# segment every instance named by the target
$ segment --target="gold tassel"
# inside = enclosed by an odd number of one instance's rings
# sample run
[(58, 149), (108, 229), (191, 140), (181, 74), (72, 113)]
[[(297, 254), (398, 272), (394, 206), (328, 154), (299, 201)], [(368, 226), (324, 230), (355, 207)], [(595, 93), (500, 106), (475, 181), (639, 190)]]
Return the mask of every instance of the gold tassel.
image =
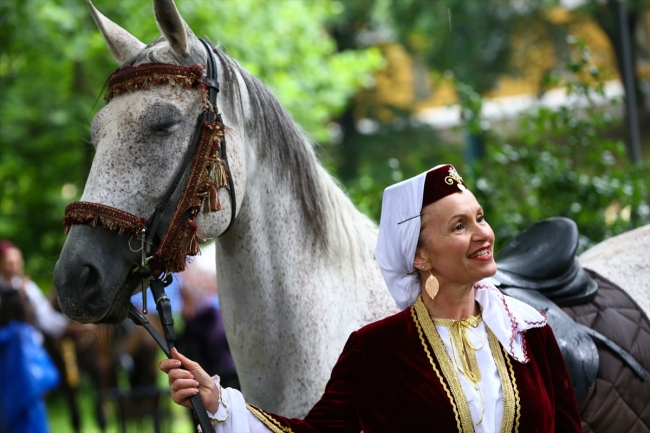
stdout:
[(206, 168), (207, 174), (207, 180), (205, 202), (203, 209), (204, 214), (205, 213), (213, 212), (221, 210), (221, 204), (218, 195), (218, 189), (226, 185), (227, 183), (227, 179), (221, 159), (216, 154), (209, 159)]
[(218, 196), (218, 192), (214, 185), (212, 182), (209, 186), (207, 199), (204, 208), (204, 213), (214, 212), (221, 210), (221, 206), (220, 201)]
[(200, 240), (196, 231), (192, 233), (189, 241), (189, 246), (187, 254), (188, 255), (194, 256), (198, 254), (200, 246)]
[(213, 169), (214, 184), (216, 188), (220, 188), (227, 185), (227, 175), (225, 169), (223, 165), (223, 161), (217, 156), (215, 165)]

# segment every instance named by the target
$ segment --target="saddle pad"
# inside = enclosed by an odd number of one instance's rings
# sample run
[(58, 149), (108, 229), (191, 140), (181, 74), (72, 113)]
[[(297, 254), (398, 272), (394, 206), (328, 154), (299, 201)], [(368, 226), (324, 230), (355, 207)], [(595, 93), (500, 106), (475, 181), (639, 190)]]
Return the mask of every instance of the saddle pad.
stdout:
[[(601, 344), (597, 344), (600, 360), (600, 364), (595, 383), (586, 398), (579, 402), (583, 432), (614, 433), (627, 432), (650, 433), (650, 381), (642, 382), (628, 366), (616, 355)], [(576, 321), (597, 331), (609, 338), (631, 354), (646, 370), (650, 370), (650, 321), (647, 316), (630, 296), (618, 286), (593, 271), (586, 269), (588, 273), (599, 285), (597, 296), (590, 303), (569, 307), (562, 309)]]

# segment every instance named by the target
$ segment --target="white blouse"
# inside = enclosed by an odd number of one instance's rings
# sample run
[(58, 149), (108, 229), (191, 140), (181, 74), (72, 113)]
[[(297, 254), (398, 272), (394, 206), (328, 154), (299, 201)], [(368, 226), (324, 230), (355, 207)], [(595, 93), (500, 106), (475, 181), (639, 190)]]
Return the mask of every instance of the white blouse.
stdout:
[[(488, 336), (484, 321), (480, 321), (477, 328), (471, 328), (466, 331), (473, 346), (477, 349), (475, 352), (482, 380), (479, 382), (480, 394), (460, 371), (452, 352), (449, 331), (449, 327), (440, 325), (435, 326), (444, 344), (448, 354), (454, 366), (468, 404), (474, 425), (475, 433), (491, 433), (500, 431), (503, 414), (503, 392), (501, 382), (488, 340)], [(483, 419), (481, 424), (477, 425), (481, 417), (483, 411)], [(482, 407), (485, 403), (484, 412)]]

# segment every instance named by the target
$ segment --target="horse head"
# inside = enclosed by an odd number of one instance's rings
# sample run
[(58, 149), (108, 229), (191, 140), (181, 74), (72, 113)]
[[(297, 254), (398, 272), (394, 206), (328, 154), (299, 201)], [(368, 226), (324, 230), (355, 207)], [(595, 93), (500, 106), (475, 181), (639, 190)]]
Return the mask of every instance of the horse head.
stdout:
[[(119, 223), (120, 218), (145, 222), (168, 193), (170, 205), (158, 214), (159, 220), (144, 239), (163, 239), (176, 217), (182, 225), (193, 224), (192, 239), (183, 239), (185, 243), (197, 243), (187, 248), (195, 254), (198, 249), (197, 240), (218, 236), (227, 230), (234, 219), (232, 198), (243, 200), (247, 169), (244, 159), (246, 137), (240, 133), (223, 134), (227, 129), (220, 130), (222, 142), (228, 134), (228, 155), (206, 150), (204, 168), (197, 172), (200, 193), (205, 196), (212, 192), (211, 213), (197, 212), (197, 205), (203, 207), (204, 201), (196, 198), (192, 212), (175, 216), (173, 208), (185, 198), (184, 186), (190, 184), (192, 157), (186, 167), (182, 162), (188, 152), (199, 152), (191, 147), (197, 134), (201, 137), (200, 113), (205, 113), (210, 84), (208, 76), (200, 77), (211, 57), (219, 72), (218, 81), (242, 81), (242, 77), (233, 68), (223, 67), (226, 57), (198, 39), (181, 17), (172, 0), (154, 0), (155, 18), (164, 36), (146, 46), (125, 30), (105, 17), (88, 1), (94, 19), (115, 59), (124, 65), (111, 77), (119, 79), (120, 71), (142, 71), (142, 65), (151, 65), (155, 69), (138, 83), (129, 78), (109, 88), (110, 102), (93, 118), (91, 132), (95, 155), (81, 201), (87, 206), (66, 211), (66, 221), (73, 223), (54, 272), (54, 280), (62, 310), (69, 317), (81, 323), (119, 323), (126, 317), (130, 298), (140, 285), (141, 276), (133, 272), (141, 263), (141, 235), (136, 228)], [(214, 105), (227, 108), (221, 118), (231, 131), (241, 131), (249, 101), (245, 92), (232, 93), (239, 86), (223, 85)], [(156, 79), (167, 73), (154, 65), (180, 66), (183, 74), (196, 69), (199, 77), (192, 83), (182, 84), (188, 77), (173, 71), (163, 80)], [(230, 185), (216, 182), (217, 171), (231, 181)], [(178, 176), (179, 187), (171, 192), (170, 186)], [(98, 208), (109, 210), (98, 215)]]

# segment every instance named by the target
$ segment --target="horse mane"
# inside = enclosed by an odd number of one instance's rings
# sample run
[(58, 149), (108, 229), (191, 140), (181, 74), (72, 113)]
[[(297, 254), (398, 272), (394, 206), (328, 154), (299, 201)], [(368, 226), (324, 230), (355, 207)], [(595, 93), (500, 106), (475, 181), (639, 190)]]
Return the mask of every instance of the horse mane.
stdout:
[[(355, 207), (339, 185), (318, 161), (313, 145), (270, 89), (217, 46), (215, 52), (220, 62), (219, 75), (225, 108), (243, 118), (242, 90), (238, 76), (242, 79), (247, 92), (252, 114), (244, 125), (248, 133), (259, 137), (258, 143), (267, 143), (258, 149), (260, 160), (269, 164), (276, 179), (286, 183), (301, 207), (303, 223), (313, 239), (312, 245), (321, 247), (333, 257), (341, 257), (341, 252), (347, 252), (354, 257), (365, 254), (354, 241), (362, 238), (368, 230), (376, 230), (375, 224)], [(126, 63), (132, 65), (148, 62), (153, 63), (167, 63), (171, 60), (182, 65), (190, 65), (204, 62), (201, 49), (190, 50), (190, 55), (184, 58), (174, 53), (165, 42), (165, 37), (159, 37)]]

